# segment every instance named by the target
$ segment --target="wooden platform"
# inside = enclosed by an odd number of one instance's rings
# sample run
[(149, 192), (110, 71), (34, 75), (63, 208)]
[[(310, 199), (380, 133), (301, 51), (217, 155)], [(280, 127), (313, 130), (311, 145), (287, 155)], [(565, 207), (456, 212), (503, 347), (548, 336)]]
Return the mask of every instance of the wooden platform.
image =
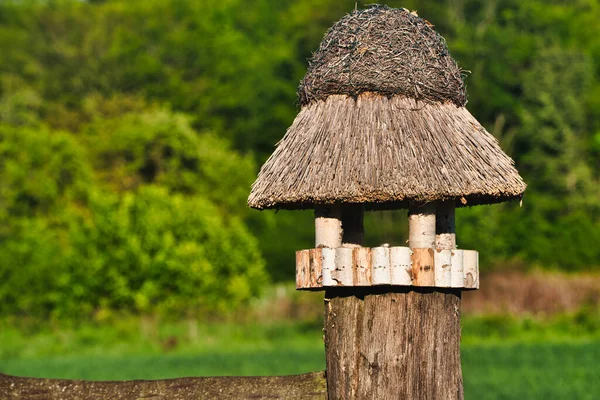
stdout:
[(359, 247), (319, 248), (296, 251), (296, 289), (318, 290), (327, 287), (350, 286), (369, 286), (382, 285), (479, 289), (479, 279), (478, 252), (473, 250), (435, 250), (430, 248), (416, 249), (405, 247), (383, 247), (369, 248)]

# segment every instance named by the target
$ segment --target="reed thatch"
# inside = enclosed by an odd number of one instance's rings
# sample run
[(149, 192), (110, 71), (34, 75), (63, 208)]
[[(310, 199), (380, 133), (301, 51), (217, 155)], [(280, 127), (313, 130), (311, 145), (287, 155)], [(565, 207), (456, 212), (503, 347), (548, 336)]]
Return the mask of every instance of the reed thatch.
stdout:
[(465, 106), (467, 99), (461, 70), (449, 53), (445, 40), (435, 31), (430, 23), (405, 9), (396, 9), (377, 5), (366, 9), (352, 12), (333, 25), (326, 34), (319, 47), (310, 60), (308, 70), (298, 89), (298, 95), (301, 105), (306, 105), (313, 101), (322, 100), (333, 94), (344, 94), (356, 97), (361, 93), (368, 92), (380, 93), (388, 96), (399, 95), (426, 101), (450, 101), (459, 106)]
[(454, 200), (458, 206), (492, 203), (521, 198), (526, 186), (510, 158), (501, 149), (498, 143), (465, 108), (466, 94), (459, 69), (448, 53), (444, 41), (426, 22), (404, 10), (396, 10), (378, 6), (346, 16), (328, 32), (300, 87), (299, 93), (302, 109), (272, 155), (262, 167), (248, 200), (250, 206), (257, 209), (276, 208), (290, 209), (313, 208), (315, 204), (350, 203), (366, 203), (367, 209), (404, 208), (410, 203), (420, 204), (440, 200)]
[(272, 155), (262, 167), (248, 200), (250, 206), (258, 209), (273, 208), (312, 208), (314, 204), (343, 203), (369, 203), (370, 208), (405, 208), (408, 202), (421, 203), (439, 200), (455, 200), (458, 206), (500, 202), (521, 197), (525, 186), (512, 161), (500, 148), (495, 138), (482, 127), (466, 108), (447, 103), (429, 104), (398, 96), (390, 98), (365, 92), (356, 99), (345, 95), (331, 95), (327, 100), (311, 104), (303, 108)]

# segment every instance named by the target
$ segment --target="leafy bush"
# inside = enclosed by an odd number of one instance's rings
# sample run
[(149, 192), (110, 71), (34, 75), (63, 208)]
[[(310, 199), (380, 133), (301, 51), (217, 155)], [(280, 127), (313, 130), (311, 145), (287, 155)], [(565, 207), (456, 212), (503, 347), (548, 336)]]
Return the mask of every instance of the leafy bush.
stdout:
[(232, 150), (227, 141), (212, 134), (199, 135), (191, 126), (191, 117), (180, 113), (175, 113), (162, 109), (126, 114), (117, 118), (97, 120), (84, 129), (83, 137), (92, 154), (94, 166), (101, 179), (115, 191), (122, 192), (133, 189), (144, 184), (155, 184), (168, 188), (170, 192), (201, 195), (219, 205), (228, 212), (243, 215), (247, 213), (246, 200), (256, 167), (252, 157), (241, 155)]
[[(256, 240), (237, 217), (224, 215), (210, 202), (200, 197), (171, 194), (164, 188), (152, 185), (118, 196), (100, 192), (91, 196), (90, 205), (91, 217), (77, 219), (78, 229), (70, 230), (70, 247), (63, 267), (59, 269), (57, 292), (65, 312), (70, 313), (83, 306), (90, 311), (101, 308), (146, 312), (161, 311), (169, 314), (192, 313), (215, 310), (222, 311), (236, 306), (257, 294), (266, 277)], [(71, 289), (81, 285), (79, 292)]]
[(86, 160), (86, 151), (69, 133), (52, 131), (44, 127), (17, 127), (0, 124), (0, 195), (0, 216), (10, 223), (12, 218), (40, 215), (51, 213), (55, 208), (60, 206), (59, 201), (84, 201), (87, 187), (91, 178), (91, 171)]
[[(111, 120), (97, 120), (86, 130), (87, 136), (77, 139), (74, 134), (52, 131), (43, 127), (0, 127), (0, 215), (4, 222), (0, 228), (0, 301), (4, 306), (0, 313), (69, 317), (86, 315), (101, 309), (174, 314), (225, 311), (247, 301), (257, 294), (267, 278), (257, 239), (250, 233), (242, 218), (246, 209), (244, 188), (249, 185), (253, 168), (252, 159), (234, 153), (224, 140), (211, 135), (200, 135), (190, 128), (187, 117), (162, 110), (152, 114), (130, 114)], [(149, 174), (149, 163), (156, 169)]]

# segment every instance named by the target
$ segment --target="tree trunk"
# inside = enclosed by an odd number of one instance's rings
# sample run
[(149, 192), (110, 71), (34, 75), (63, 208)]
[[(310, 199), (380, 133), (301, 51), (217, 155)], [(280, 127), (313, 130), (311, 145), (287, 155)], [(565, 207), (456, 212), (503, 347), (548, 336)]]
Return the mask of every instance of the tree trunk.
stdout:
[(345, 399), (463, 399), (463, 393), (460, 357), (460, 290), (442, 289), (382, 287), (368, 288), (330, 288), (325, 294), (325, 337), (328, 395), (330, 400)]

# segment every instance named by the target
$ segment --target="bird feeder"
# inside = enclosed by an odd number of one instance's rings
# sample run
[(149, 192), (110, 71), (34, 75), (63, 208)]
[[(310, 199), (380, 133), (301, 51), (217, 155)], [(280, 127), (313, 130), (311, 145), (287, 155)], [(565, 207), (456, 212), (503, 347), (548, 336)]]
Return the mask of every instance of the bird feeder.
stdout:
[[(521, 198), (526, 186), (515, 167), (513, 160), (504, 153), (496, 140), (465, 108), (467, 97), (461, 69), (449, 53), (444, 40), (429, 23), (407, 10), (375, 6), (350, 13), (330, 28), (310, 62), (308, 70), (298, 89), (301, 110), (272, 155), (262, 167), (248, 199), (249, 206), (259, 209), (315, 209), (315, 247), (296, 252), (296, 285), (298, 289), (315, 290), (334, 288), (380, 294), (400, 286), (410, 291), (417, 287), (448, 293), (479, 287), (478, 251), (457, 249), (455, 231), (455, 208), (502, 202)], [(409, 246), (363, 247), (363, 212), (408, 208)], [(349, 364), (339, 370), (353, 369)]]

